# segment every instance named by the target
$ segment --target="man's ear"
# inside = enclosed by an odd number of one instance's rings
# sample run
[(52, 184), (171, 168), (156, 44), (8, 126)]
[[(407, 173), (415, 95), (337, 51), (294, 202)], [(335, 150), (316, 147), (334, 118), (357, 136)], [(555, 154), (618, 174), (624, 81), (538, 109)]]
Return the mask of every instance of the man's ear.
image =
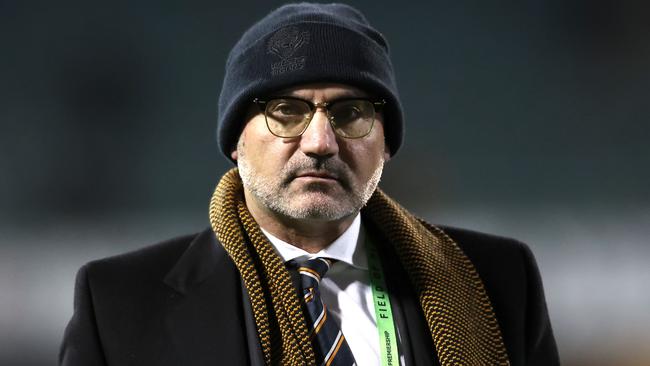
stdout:
[(237, 161), (238, 157), (238, 154), (237, 149), (234, 149), (231, 153), (230, 155), (232, 160), (235, 161)]
[(390, 150), (387, 143), (386, 145), (385, 143), (384, 156), (384, 161), (389, 161), (391, 157)]

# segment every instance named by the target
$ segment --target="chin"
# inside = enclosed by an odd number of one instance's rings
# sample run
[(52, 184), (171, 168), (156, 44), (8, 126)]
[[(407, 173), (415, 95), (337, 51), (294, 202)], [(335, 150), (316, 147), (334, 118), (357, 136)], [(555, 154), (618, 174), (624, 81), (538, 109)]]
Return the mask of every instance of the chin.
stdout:
[(310, 192), (306, 194), (302, 194), (300, 198), (295, 199), (286, 207), (285, 214), (296, 219), (306, 219), (332, 221), (345, 218), (359, 211), (350, 205), (351, 201), (349, 197), (343, 197), (339, 198), (321, 193)]

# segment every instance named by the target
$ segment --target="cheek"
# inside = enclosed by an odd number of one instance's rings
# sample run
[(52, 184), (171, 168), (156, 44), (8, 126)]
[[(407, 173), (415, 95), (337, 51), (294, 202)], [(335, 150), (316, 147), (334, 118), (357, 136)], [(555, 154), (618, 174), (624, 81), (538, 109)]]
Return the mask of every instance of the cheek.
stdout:
[(356, 172), (360, 178), (365, 179), (373, 174), (383, 157), (385, 152), (385, 144), (382, 128), (375, 132), (373, 128), (373, 132), (368, 136), (361, 139), (342, 139), (339, 143), (341, 158), (346, 162), (353, 172)]
[(249, 163), (254, 166), (257, 171), (264, 172), (277, 172), (281, 168), (285, 161), (288, 150), (282, 139), (272, 135), (268, 130), (263, 119), (261, 121), (255, 118), (250, 121), (242, 132), (241, 138), (243, 144), (242, 148)]

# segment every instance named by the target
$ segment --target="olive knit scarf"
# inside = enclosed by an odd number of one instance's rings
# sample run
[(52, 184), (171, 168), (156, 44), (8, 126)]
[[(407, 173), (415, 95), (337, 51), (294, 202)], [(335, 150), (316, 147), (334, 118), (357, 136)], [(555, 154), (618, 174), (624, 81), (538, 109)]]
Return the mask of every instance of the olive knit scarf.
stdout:
[[(387, 242), (392, 244), (416, 291), (434, 343), (441, 365), (508, 365), (509, 361), (494, 312), (481, 280), (473, 265), (453, 240), (441, 230), (416, 218), (378, 189), (362, 210), (363, 220), (369, 220)], [(314, 365), (315, 361), (300, 303), (282, 259), (276, 252), (248, 211), (243, 196), (243, 187), (236, 167), (225, 174), (217, 186), (210, 203), (210, 219), (213, 230), (238, 269), (249, 295), (266, 365)]]

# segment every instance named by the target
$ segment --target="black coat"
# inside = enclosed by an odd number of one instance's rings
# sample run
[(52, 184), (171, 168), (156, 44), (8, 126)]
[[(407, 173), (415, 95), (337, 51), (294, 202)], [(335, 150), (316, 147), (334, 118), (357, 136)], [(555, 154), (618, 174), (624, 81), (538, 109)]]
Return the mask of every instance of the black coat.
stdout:
[[(199, 234), (177, 238), (133, 252), (88, 263), (79, 270), (76, 282), (73, 316), (65, 332), (59, 358), (60, 364), (65, 366), (192, 365), (262, 365), (262, 355), (247, 294), (236, 268), (211, 230), (207, 229)], [(501, 328), (511, 365), (552, 366), (559, 364), (557, 351), (549, 321), (540, 277), (533, 255), (525, 244), (509, 239), (453, 228), (442, 229), (456, 241), (475, 266), (485, 286)], [(386, 256), (384, 265), (395, 318), (403, 343), (399, 345), (408, 365), (437, 365), (433, 343), (417, 300), (394, 256)]]

